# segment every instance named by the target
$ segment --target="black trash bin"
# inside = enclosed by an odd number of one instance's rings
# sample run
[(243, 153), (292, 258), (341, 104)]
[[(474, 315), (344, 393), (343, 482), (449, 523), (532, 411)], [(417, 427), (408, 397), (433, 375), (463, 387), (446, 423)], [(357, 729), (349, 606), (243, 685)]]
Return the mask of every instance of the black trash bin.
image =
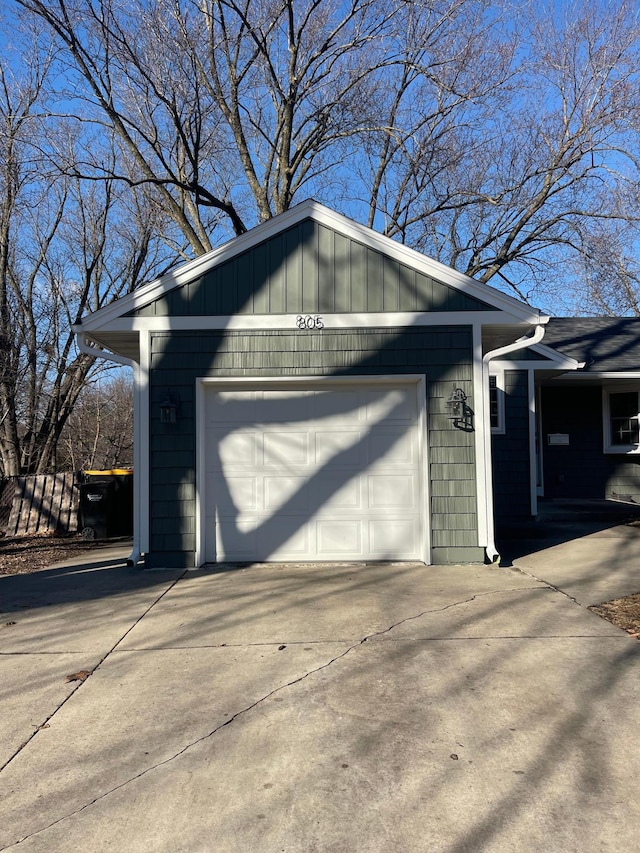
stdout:
[(129, 469), (118, 469), (111, 471), (86, 471), (83, 476), (84, 481), (80, 485), (80, 531), (84, 539), (101, 539), (133, 535), (133, 475)]

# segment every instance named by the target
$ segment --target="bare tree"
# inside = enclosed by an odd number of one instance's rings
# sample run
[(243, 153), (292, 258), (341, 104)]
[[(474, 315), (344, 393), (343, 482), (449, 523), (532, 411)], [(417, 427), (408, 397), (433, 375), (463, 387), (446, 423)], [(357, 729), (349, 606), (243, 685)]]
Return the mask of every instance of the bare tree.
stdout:
[[(20, 317), (22, 295), (28, 300), (34, 288), (34, 278), (27, 277), (26, 293), (16, 292), (15, 285), (18, 263), (15, 240), (19, 231), (18, 220), (22, 206), (21, 197), (34, 177), (34, 168), (29, 159), (26, 140), (33, 131), (33, 111), (41, 92), (47, 68), (38, 62), (39, 54), (35, 54), (34, 61), (23, 78), (15, 80), (8, 65), (0, 64), (0, 189), (1, 193), (0, 224), (0, 451), (4, 476), (16, 474), (21, 469), (20, 426), (16, 402), (19, 387), (26, 390), (24, 406), (29, 409), (37, 398), (37, 388), (28, 388), (28, 375), (33, 366), (33, 359), (25, 356), (16, 342), (16, 324)], [(26, 336), (33, 341), (34, 329), (27, 321), (22, 325)], [(48, 235), (44, 235), (42, 247), (46, 245)], [(53, 231), (57, 228), (54, 215)]]
[[(75, 103), (77, 119), (106, 127), (119, 140), (124, 158), (117, 168), (102, 170), (103, 177), (116, 175), (131, 185), (145, 184), (178, 225), (195, 255), (211, 248), (212, 233), (221, 221), (238, 235), (256, 221), (286, 210), (300, 190), (316, 188), (315, 178), (334, 166), (331, 146), (369, 126), (377, 71), (397, 61), (385, 51), (385, 41), (398, 7), (390, 3), (386, 12), (379, 0), (277, 0), (172, 2), (117, 4), (108, 0), (79, 2), (20, 0), (20, 4), (47, 24), (57, 46), (64, 49), (76, 92), (60, 92), (66, 103)], [(85, 164), (85, 174), (98, 175), (102, 169), (94, 162)]]
[[(0, 365), (0, 469), (3, 476), (44, 472), (56, 467), (57, 447), (61, 432), (86, 382), (101, 369), (94, 359), (78, 351), (71, 328), (86, 312), (98, 309), (163, 268), (163, 257), (157, 232), (162, 230), (150, 209), (139, 198), (111, 180), (82, 184), (79, 179), (55, 173), (45, 151), (72, 151), (76, 141), (63, 123), (45, 124), (41, 115), (46, 67), (38, 63), (37, 56), (21, 78), (12, 74), (10, 59), (0, 66)], [(101, 151), (104, 161), (114, 154), (107, 144)]]
[(60, 61), (58, 108), (71, 108), (78, 122), (118, 141), (118, 158), (105, 163), (89, 155), (82, 164), (58, 161), (65, 171), (94, 180), (114, 177), (133, 187), (143, 186), (180, 231), (186, 254), (199, 254), (226, 237), (288, 208), (295, 200), (311, 194), (484, 281), (532, 299), (532, 288), (556, 298), (549, 278), (563, 279), (593, 234), (620, 233), (621, 223), (637, 221), (638, 208), (619, 203), (636, 180), (640, 35), (634, 0), (581, 0), (557, 4), (428, 0), (161, 0), (122, 4), (107, 0), (17, 0), (20, 6), (46, 25)]
[[(389, 139), (376, 134), (378, 156), (375, 187), (385, 178), (385, 192), (375, 195), (375, 207), (383, 210), (385, 231), (486, 282), (497, 277), (528, 299), (531, 287), (555, 268), (556, 278), (563, 262), (583, 251), (588, 233), (618, 232), (621, 224), (636, 221), (640, 210), (636, 199), (630, 204), (629, 188), (638, 182), (638, 52), (640, 31), (634, 5), (623, 1), (604, 10), (599, 3), (572, 3), (555, 10), (521, 4), (510, 42), (500, 41), (493, 64), (499, 71), (500, 92), (491, 92), (491, 75), (477, 73), (490, 59), (483, 39), (470, 39), (461, 50), (466, 69), (450, 67), (458, 75), (450, 86), (444, 74), (419, 90), (422, 111), (434, 125), (418, 138), (413, 131), (390, 149)], [(393, 121), (402, 129), (411, 128), (404, 101), (394, 104)], [(439, 105), (449, 92), (467, 92), (469, 99), (448, 109)]]
[(104, 377), (99, 381), (86, 386), (81, 392), (61, 434), (58, 457), (60, 467), (66, 470), (110, 469), (131, 467), (133, 462), (133, 443), (132, 386), (131, 377), (120, 371), (116, 375)]

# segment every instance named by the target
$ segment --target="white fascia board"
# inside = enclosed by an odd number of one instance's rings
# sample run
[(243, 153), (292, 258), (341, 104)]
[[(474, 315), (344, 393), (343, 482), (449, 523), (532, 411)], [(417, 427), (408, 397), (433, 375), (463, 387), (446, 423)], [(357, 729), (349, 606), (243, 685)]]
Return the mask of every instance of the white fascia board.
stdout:
[(619, 380), (631, 382), (640, 381), (640, 371), (630, 371), (626, 372), (622, 371), (611, 372), (601, 371), (583, 371), (569, 377), (572, 379), (591, 380), (595, 379), (602, 380)]
[[(334, 329), (379, 328), (452, 325), (457, 326), (477, 325), (481, 326), (502, 325), (528, 325), (519, 318), (492, 311), (468, 312), (382, 312), (378, 313), (312, 314), (307, 316), (320, 319), (323, 325), (313, 333), (317, 334)], [(253, 331), (271, 330), (298, 331), (297, 318), (308, 315), (293, 314), (247, 315), (230, 316), (128, 317), (113, 319), (99, 328), (110, 332), (161, 331), (205, 331), (210, 330)]]
[(542, 343), (530, 347), (531, 351), (535, 352), (559, 364), (572, 364), (576, 365), (576, 369), (584, 366), (585, 362), (580, 362), (573, 358), (560, 352), (552, 347), (552, 345)]
[(541, 360), (502, 360), (499, 358), (491, 361), (490, 373), (496, 366), (499, 370), (510, 369), (515, 369), (556, 370), (560, 369), (565, 370), (579, 370), (585, 366), (585, 362), (580, 362), (553, 349), (551, 346), (542, 343), (532, 345), (528, 350), (541, 356)]
[(137, 289), (128, 295), (86, 317), (82, 322), (83, 329), (102, 328), (112, 320), (134, 310), (140, 309), (174, 289), (197, 278), (219, 264), (223, 263), (308, 218), (333, 229), (344, 235), (382, 253), (470, 296), (518, 318), (520, 322), (540, 323), (545, 321), (539, 311), (474, 279), (341, 215), (312, 200), (307, 200), (203, 255), (182, 265), (177, 269)]
[(551, 363), (549, 361), (525, 360), (501, 360), (497, 359), (490, 362), (490, 375), (496, 375), (509, 370), (533, 370), (536, 372), (548, 370), (553, 372), (562, 371), (576, 371), (585, 365), (578, 363), (567, 363), (563, 362)]

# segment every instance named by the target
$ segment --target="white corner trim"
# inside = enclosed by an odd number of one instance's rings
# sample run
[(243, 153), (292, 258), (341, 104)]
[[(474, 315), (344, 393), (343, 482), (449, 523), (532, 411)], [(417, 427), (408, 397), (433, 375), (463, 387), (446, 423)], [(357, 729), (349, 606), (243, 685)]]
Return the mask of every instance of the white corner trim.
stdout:
[(138, 462), (139, 470), (138, 485), (139, 503), (137, 508), (139, 520), (140, 550), (144, 553), (148, 553), (150, 544), (150, 526), (149, 522), (150, 508), (150, 447), (151, 443), (150, 426), (150, 388), (149, 384), (150, 370), (150, 335), (146, 333), (140, 333), (140, 363), (138, 373), (139, 414), (138, 433), (143, 442), (139, 448), (138, 455)]
[[(484, 495), (487, 507), (487, 526), (486, 530), (487, 540), (486, 550), (488, 559), (492, 562), (500, 561), (500, 557), (495, 544), (495, 527), (493, 511), (493, 475), (491, 437), (490, 430), (485, 427), (488, 421), (488, 415), (485, 408), (483, 420), (484, 438), (485, 491)], [(545, 324), (536, 325), (533, 335), (521, 339), (511, 344), (497, 348), (484, 354), (482, 358), (483, 382), (484, 393), (482, 402), (488, 401), (488, 389), (489, 364), (492, 359), (520, 350), (539, 343), (545, 335)]]
[(536, 444), (536, 422), (537, 418), (536, 405), (535, 373), (534, 369), (529, 369), (527, 373), (528, 387), (529, 427), (529, 466), (530, 488), (530, 501), (531, 517), (537, 516), (537, 467)]
[(196, 378), (195, 385), (196, 471), (195, 476), (195, 545), (194, 568), (198, 569), (205, 564), (205, 495), (200, 493), (206, 489), (206, 445), (205, 436), (206, 432), (205, 413), (205, 378)]
[(429, 456), (430, 451), (428, 439), (427, 387), (425, 374), (419, 374), (417, 378), (418, 412), (418, 446), (420, 477), (419, 485), (422, 516), (424, 523), (422, 538), (422, 561), (427, 565), (431, 565), (431, 526)]
[(475, 422), (476, 487), (477, 496), (478, 542), (479, 547), (486, 548), (488, 544), (489, 514), (493, 515), (493, 507), (487, 505), (486, 458), (486, 434), (489, 430), (488, 399), (488, 377), (486, 393), (482, 358), (482, 331), (480, 326), (473, 325), (473, 375)]

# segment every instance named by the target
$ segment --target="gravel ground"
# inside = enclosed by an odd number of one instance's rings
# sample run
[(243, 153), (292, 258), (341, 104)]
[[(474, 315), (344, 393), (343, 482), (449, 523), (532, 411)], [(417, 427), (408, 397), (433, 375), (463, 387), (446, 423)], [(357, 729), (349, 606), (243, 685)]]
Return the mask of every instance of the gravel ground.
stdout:
[[(105, 542), (84, 540), (80, 537), (62, 537), (26, 536), (13, 538), (0, 538), (0, 576), (4, 575), (27, 574), (43, 570), (55, 563), (81, 556), (104, 546)], [(591, 610), (640, 640), (640, 592), (629, 596), (592, 606)], [(118, 544), (112, 540), (109, 544)]]

